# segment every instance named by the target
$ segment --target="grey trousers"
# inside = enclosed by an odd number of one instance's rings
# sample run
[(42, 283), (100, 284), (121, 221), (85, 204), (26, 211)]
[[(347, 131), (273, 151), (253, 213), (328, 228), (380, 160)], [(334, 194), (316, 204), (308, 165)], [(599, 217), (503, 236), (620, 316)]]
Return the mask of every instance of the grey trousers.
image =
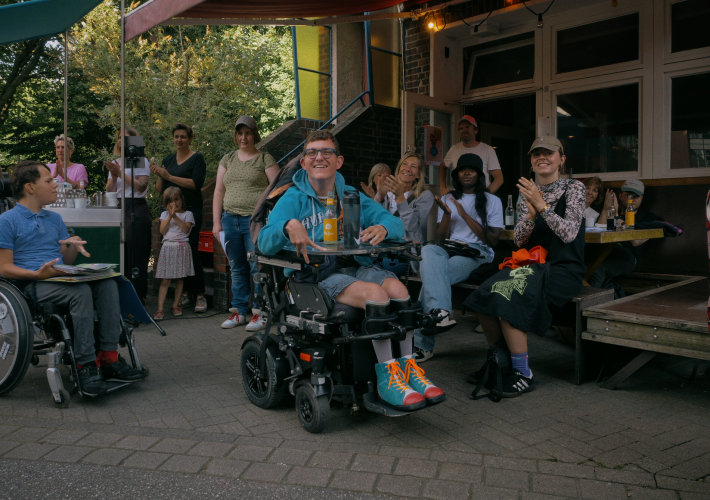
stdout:
[[(68, 308), (73, 321), (73, 348), (75, 357), (78, 364), (86, 364), (96, 359), (94, 331), (94, 317), (93, 312), (95, 307), (98, 315), (100, 335), (99, 340), (100, 350), (107, 351), (116, 351), (120, 332), (120, 313), (118, 292), (116, 283), (112, 278), (82, 283), (35, 282), (34, 298), (39, 302), (47, 302)], [(32, 283), (25, 288), (26, 293), (31, 294)]]

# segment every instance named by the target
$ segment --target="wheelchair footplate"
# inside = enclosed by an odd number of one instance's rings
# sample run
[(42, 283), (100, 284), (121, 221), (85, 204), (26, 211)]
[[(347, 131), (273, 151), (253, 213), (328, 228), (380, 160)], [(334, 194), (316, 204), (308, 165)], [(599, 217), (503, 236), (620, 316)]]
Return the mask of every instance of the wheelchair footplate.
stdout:
[(372, 391), (373, 392), (366, 392), (363, 396), (363, 404), (367, 410), (378, 414), (390, 417), (400, 417), (409, 415), (414, 412), (401, 411), (394, 408), (381, 401), (376, 392)]

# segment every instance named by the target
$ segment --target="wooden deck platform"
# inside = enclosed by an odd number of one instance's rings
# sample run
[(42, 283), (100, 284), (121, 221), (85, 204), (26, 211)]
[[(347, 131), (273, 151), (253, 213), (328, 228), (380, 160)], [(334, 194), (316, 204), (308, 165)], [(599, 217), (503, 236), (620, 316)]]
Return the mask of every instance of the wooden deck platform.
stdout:
[(607, 381), (601, 383), (601, 387), (612, 388), (620, 383), (660, 352), (697, 359), (710, 360), (710, 335), (707, 322), (708, 280), (704, 277), (688, 277), (686, 280), (601, 305), (585, 309), (582, 314), (587, 318), (587, 328), (582, 334), (582, 340), (617, 345), (643, 350), (638, 356)]

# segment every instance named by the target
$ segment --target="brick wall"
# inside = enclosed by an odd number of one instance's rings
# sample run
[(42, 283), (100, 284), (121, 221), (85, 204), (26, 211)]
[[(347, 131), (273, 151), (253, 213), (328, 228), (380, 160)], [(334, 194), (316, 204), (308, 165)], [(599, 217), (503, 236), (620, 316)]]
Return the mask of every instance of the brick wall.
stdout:
[[(405, 66), (405, 79), (406, 91), (430, 95), (430, 61), (429, 50), (431, 29), (427, 26), (430, 21), (435, 23), (440, 28), (448, 24), (489, 12), (493, 9), (497, 10), (520, 3), (520, 0), (478, 0), (455, 5), (442, 10), (434, 11), (429, 17), (423, 16), (416, 20), (409, 20), (404, 22), (405, 40), (404, 60)], [(426, 5), (433, 6), (443, 1), (430, 2)]]
[(344, 165), (339, 172), (345, 177), (347, 184), (359, 189), (361, 181), (367, 182), (371, 167), (380, 162), (388, 164), (393, 170), (401, 156), (401, 110), (377, 105), (361, 109), (336, 126), (333, 131), (341, 147), (341, 153), (345, 159)]

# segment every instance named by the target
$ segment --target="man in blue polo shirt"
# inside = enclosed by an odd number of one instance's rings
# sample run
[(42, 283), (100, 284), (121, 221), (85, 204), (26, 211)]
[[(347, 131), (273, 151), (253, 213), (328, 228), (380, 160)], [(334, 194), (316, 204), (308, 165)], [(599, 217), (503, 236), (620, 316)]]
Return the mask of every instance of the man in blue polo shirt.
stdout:
[[(118, 355), (117, 346), (120, 333), (120, 316), (118, 290), (114, 280), (106, 279), (83, 283), (46, 282), (41, 280), (66, 274), (52, 267), (57, 263), (72, 264), (79, 253), (89, 256), (80, 237), (70, 236), (64, 223), (59, 215), (41, 208), (57, 201), (57, 186), (47, 165), (26, 159), (15, 166), (11, 179), (12, 192), (18, 202), (16, 207), (0, 215), (0, 275), (7, 279), (14, 280), (39, 302), (49, 302), (68, 307), (73, 321), (73, 348), (83, 395), (97, 396), (106, 392), (105, 381), (133, 382), (145, 379), (146, 373), (131, 367)], [(96, 355), (95, 348), (93, 311), (95, 306), (98, 313), (100, 334), (99, 340), (100, 352)]]

